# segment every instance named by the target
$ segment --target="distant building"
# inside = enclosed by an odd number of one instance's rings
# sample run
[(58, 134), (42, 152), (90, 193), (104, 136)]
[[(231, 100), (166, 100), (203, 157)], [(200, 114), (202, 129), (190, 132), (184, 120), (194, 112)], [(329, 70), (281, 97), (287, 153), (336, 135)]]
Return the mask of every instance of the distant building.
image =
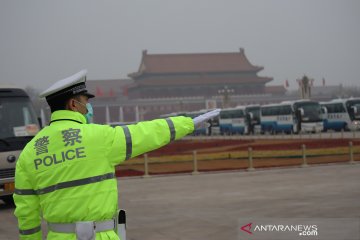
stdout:
[[(201, 53), (179, 54), (148, 54), (146, 50), (143, 51), (141, 63), (137, 72), (128, 75), (134, 80), (134, 84), (129, 87), (129, 99), (185, 97), (211, 97), (219, 95), (219, 91), (225, 87), (232, 90), (232, 95), (257, 94), (263, 94), (269, 91), (265, 85), (274, 79), (270, 77), (263, 77), (256, 75), (264, 68), (250, 63), (245, 54), (244, 49), (241, 48), (239, 52), (223, 53)], [(278, 93), (284, 94), (285, 90), (283, 86)]]
[(110, 99), (119, 98), (126, 98), (127, 96), (127, 86), (133, 84), (133, 80), (129, 79), (113, 79), (109, 80), (90, 80), (86, 81), (87, 87), (91, 93), (95, 94), (97, 100), (102, 101), (106, 101)]
[(266, 86), (274, 79), (270, 77), (258, 76), (259, 72), (265, 68), (250, 63), (245, 54), (244, 49), (241, 48), (239, 52), (219, 53), (160, 54), (148, 54), (146, 50), (142, 52), (142, 58), (138, 71), (127, 75), (132, 79), (104, 80), (88, 80), (89, 91), (95, 92), (96, 97), (93, 101), (95, 116), (95, 122), (102, 123), (124, 121), (128, 122), (153, 119), (164, 113), (191, 111), (207, 108), (242, 105), (260, 103), (278, 102), (286, 98), (284, 86)]
[[(283, 85), (265, 85), (272, 81), (272, 77), (261, 77), (257, 75), (264, 68), (250, 64), (242, 48), (240, 52), (230, 53), (177, 54), (148, 54), (144, 50), (138, 72), (128, 74), (134, 79), (87, 80), (87, 88), (97, 96), (91, 100), (94, 110), (94, 122), (102, 124), (113, 122), (132, 122), (157, 118), (162, 114), (176, 112), (193, 111), (208, 108), (254, 104), (261, 104), (276, 103), (288, 100), (296, 100), (300, 98), (299, 90), (287, 91)], [(326, 101), (346, 95), (342, 86), (323, 86), (311, 86), (311, 99), (319, 101)], [(46, 116), (50, 117), (50, 108), (44, 108)]]
[(120, 107), (122, 107), (123, 115), (122, 117), (124, 121), (125, 115), (133, 115), (134, 113), (133, 106), (125, 107), (128, 103), (127, 96), (127, 86), (133, 83), (133, 80), (129, 79), (112, 79), (110, 80), (87, 80), (87, 87), (91, 93), (95, 94), (95, 98), (91, 100), (94, 110), (94, 121), (97, 123), (101, 123), (116, 122), (120, 121)]

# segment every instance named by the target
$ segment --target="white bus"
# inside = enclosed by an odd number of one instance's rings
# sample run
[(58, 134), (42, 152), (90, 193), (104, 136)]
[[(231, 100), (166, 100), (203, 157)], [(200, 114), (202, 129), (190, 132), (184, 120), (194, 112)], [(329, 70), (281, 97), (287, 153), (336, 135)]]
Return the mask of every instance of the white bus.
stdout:
[(293, 131), (294, 133), (305, 132), (319, 132), (323, 131), (323, 114), (322, 112), (320, 103), (316, 101), (307, 100), (305, 99), (306, 100), (301, 100), (293, 101), (292, 103), (292, 107), (294, 114), (294, 120)]
[(39, 130), (39, 120), (36, 115), (29, 97), (23, 89), (11, 87), (0, 87), (0, 168), (0, 199), (7, 203), (13, 203), (12, 195), (14, 191), (14, 180), (16, 163), (21, 151), (25, 146), (36, 134)]
[(245, 107), (239, 107), (222, 109), (220, 113), (219, 120), (219, 126), (220, 134), (224, 135), (225, 134), (231, 135), (232, 134), (243, 134), (246, 132), (245, 115)]
[(318, 102), (309, 100), (299, 100), (295, 101), (289, 101), (283, 102), (279, 104), (273, 104), (265, 105), (261, 107), (261, 128), (262, 132), (271, 132), (269, 133), (285, 132), (289, 133), (291, 132), (295, 133), (304, 132), (319, 132), (323, 130), (323, 117), (320, 104)]
[(324, 131), (331, 130), (339, 131), (344, 130), (360, 130), (360, 98), (351, 98), (349, 99), (335, 99), (328, 102), (322, 102), (321, 104), (326, 110), (326, 116), (324, 120)]
[(270, 104), (261, 106), (260, 114), (261, 130), (262, 133), (268, 133), (275, 134), (281, 132), (289, 133), (293, 132), (294, 126), (294, 112), (292, 108), (292, 103), (288, 102), (289, 103)]

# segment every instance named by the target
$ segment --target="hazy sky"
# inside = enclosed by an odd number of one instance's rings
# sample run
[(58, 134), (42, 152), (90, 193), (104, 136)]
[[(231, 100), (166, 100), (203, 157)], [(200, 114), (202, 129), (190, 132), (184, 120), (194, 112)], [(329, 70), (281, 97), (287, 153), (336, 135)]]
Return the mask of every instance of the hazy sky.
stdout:
[(0, 83), (14, 83), (21, 86), (31, 85), (42, 90), (57, 80), (64, 78), (84, 68), (88, 69), (88, 79), (107, 79), (126, 78), (128, 73), (137, 71), (141, 58), (141, 53), (144, 48), (150, 53), (234, 52), (243, 47), (247, 56), (253, 64), (266, 67), (259, 76), (270, 76), (275, 79), (271, 84), (283, 84), (285, 79), (289, 79), (290, 87), (295, 88), (295, 79), (301, 77), (305, 74), (315, 79), (315, 85), (320, 85), (324, 76), (327, 85), (342, 83), (347, 86), (360, 86), (360, 0), (352, 0), (197, 0), (63, 0), (59, 1), (37, 0), (0, 0)]

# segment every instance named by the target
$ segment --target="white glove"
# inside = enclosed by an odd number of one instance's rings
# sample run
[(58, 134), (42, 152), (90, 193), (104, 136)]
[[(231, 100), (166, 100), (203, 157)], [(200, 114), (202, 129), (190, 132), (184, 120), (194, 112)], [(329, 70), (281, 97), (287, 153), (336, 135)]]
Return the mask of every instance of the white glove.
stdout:
[(198, 116), (194, 118), (193, 119), (193, 120), (195, 127), (196, 128), (202, 125), (202, 124), (207, 122), (207, 120), (211, 119), (219, 115), (221, 109), (217, 109), (213, 110), (204, 114)]

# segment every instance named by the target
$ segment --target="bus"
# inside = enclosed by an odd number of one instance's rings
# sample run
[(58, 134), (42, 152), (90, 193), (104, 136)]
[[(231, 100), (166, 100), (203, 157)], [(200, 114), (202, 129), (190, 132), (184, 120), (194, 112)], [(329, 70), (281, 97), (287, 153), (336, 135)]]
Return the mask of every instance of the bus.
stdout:
[(319, 132), (323, 130), (323, 116), (320, 104), (318, 102), (309, 100), (298, 100), (294, 101), (287, 101), (277, 104), (273, 104), (263, 105), (261, 108), (261, 133), (272, 133), (274, 134), (279, 132), (294, 133), (296, 134), (300, 132)]
[(294, 116), (292, 107), (292, 103), (280, 103), (278, 104), (269, 104), (261, 106), (260, 115), (261, 129), (261, 133), (266, 133), (275, 134), (281, 132), (289, 133), (293, 132), (294, 120)]
[(240, 107), (231, 108), (221, 109), (219, 119), (219, 130), (221, 135), (243, 134), (246, 132), (245, 117), (245, 107), (238, 106)]
[(12, 195), (14, 191), (14, 182), (16, 162), (19, 156), (21, 151), (25, 146), (36, 134), (39, 130), (39, 119), (37, 118), (29, 97), (25, 91), (19, 88), (0, 87), (0, 168), (0, 199), (9, 204), (13, 203)]
[(256, 104), (257, 105), (249, 105), (245, 106), (245, 134), (252, 134), (259, 133), (261, 132), (260, 119), (260, 105)]
[(297, 134), (301, 132), (312, 132), (317, 133), (323, 131), (323, 114), (320, 103), (316, 101), (314, 101), (307, 99), (298, 100), (289, 102), (282, 102), (285, 103), (291, 103), (292, 110), (293, 116), (293, 133)]
[(351, 98), (347, 99), (335, 99), (328, 102), (322, 102), (321, 104), (326, 110), (326, 118), (324, 118), (324, 131), (331, 130), (339, 131), (344, 130), (349, 130), (354, 131), (360, 129), (360, 98)]

